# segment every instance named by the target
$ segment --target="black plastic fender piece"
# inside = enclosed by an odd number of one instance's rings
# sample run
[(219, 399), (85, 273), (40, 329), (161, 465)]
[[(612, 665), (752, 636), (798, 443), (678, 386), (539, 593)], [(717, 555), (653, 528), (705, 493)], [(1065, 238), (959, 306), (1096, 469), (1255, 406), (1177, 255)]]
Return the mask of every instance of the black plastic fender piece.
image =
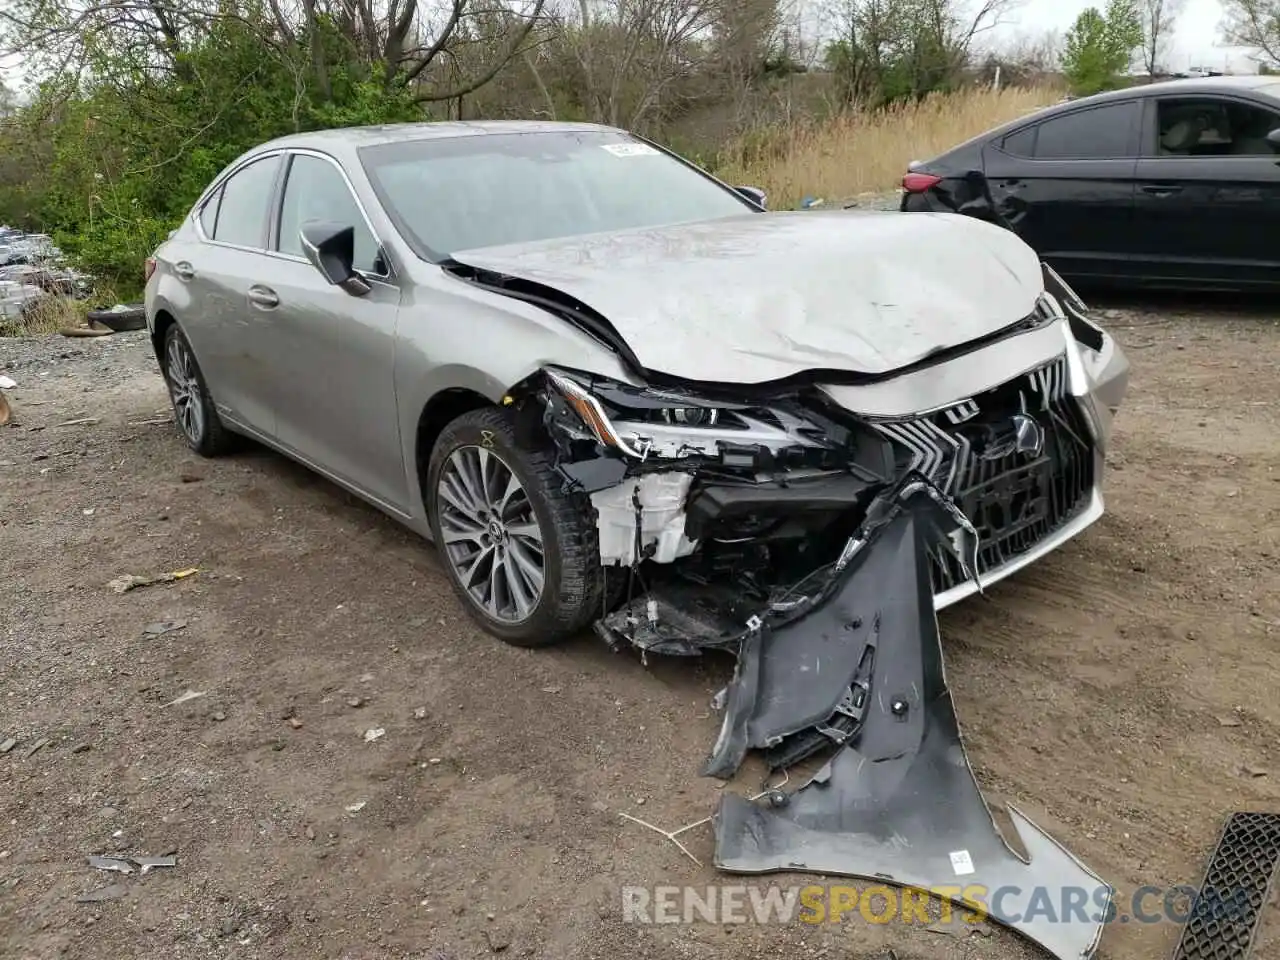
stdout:
[[(715, 866), (730, 873), (751, 874), (798, 870), (855, 877), (931, 891), (966, 906), (965, 900), (983, 902), (990, 920), (1012, 928), (1062, 960), (1080, 960), (1094, 955), (1115, 891), (1015, 808), (1008, 809), (1030, 860), (1024, 861), (1003, 840), (968, 763), (945, 674), (927, 561), (931, 532), (918, 511), (899, 510), (863, 552), (861, 566), (842, 581), (835, 604), (877, 627), (866, 709), (857, 736), (808, 784), (791, 794), (784, 805), (758, 805), (734, 794), (723, 794), (715, 821)], [(792, 633), (822, 627), (815, 616), (794, 623)]]
[[(827, 576), (806, 598), (782, 611), (768, 613), (743, 635), (737, 654), (736, 672), (728, 690), (724, 722), (703, 774), (726, 779), (734, 774), (750, 749), (776, 748), (785, 738), (816, 730), (838, 745), (851, 739), (862, 717), (868, 692), (881, 696), (866, 683), (882, 637), (881, 613), (866, 599), (897, 594), (910, 595), (924, 605), (915, 615), (918, 620), (934, 609), (926, 570), (926, 592), (917, 596), (915, 579), (908, 566), (886, 562), (898, 547), (884, 539), (908, 510), (915, 521), (910, 528), (933, 543), (944, 542), (967, 570), (976, 570), (977, 533), (957, 507), (919, 474), (910, 473), (875, 497), (861, 526)], [(923, 551), (916, 561), (927, 564)]]

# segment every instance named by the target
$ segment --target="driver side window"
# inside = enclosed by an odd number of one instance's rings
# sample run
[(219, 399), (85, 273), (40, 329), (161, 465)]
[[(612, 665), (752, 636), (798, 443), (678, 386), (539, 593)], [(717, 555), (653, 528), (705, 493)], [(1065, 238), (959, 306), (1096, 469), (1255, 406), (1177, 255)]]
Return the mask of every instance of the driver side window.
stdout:
[(306, 154), (296, 154), (292, 158), (288, 172), (282, 201), (277, 248), (279, 252), (303, 257), (300, 230), (308, 221), (333, 221), (353, 226), (355, 231), (355, 253), (353, 265), (356, 270), (373, 276), (385, 275), (387, 271), (380, 255), (379, 245), (370, 230), (341, 172), (333, 161)]
[(1280, 116), (1261, 107), (1232, 100), (1208, 98), (1165, 98), (1157, 101), (1157, 156), (1213, 157), (1252, 156), (1275, 157), (1276, 151), (1266, 139), (1273, 129), (1280, 128)]

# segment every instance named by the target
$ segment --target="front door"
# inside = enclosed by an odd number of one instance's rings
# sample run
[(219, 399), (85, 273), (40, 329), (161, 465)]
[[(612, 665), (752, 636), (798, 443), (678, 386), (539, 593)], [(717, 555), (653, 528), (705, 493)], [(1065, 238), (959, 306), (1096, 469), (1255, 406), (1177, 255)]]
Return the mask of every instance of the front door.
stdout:
[[(312, 153), (294, 153), (288, 163), (271, 268), (248, 291), (250, 307), (268, 327), (274, 366), (279, 376), (279, 398), (276, 407), (278, 440), (300, 457), (328, 471), (394, 510), (407, 513), (410, 504), (393, 379), (400, 289), (388, 273), (379, 246), (339, 166), (333, 159)], [(360, 297), (331, 285), (303, 255), (299, 232), (303, 224), (314, 219), (350, 224), (357, 230), (355, 267), (369, 280), (372, 290)]]
[(1142, 155), (1136, 169), (1135, 225), (1140, 243), (1135, 253), (1141, 274), (1147, 281), (1197, 285), (1275, 283), (1280, 259), (1280, 157), (1266, 136), (1280, 126), (1280, 112), (1240, 99), (1202, 95), (1195, 97), (1160, 97), (1149, 102)]

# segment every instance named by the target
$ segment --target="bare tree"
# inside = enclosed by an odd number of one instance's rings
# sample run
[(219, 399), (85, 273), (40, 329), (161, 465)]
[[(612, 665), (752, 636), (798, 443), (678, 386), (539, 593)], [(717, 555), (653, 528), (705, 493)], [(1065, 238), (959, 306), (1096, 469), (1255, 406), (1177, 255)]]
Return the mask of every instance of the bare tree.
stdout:
[(579, 0), (575, 14), (562, 21), (563, 34), (582, 71), (587, 111), (592, 120), (641, 129), (647, 118), (658, 112), (680, 78), (696, 73), (710, 57), (710, 42), (727, 0)]
[(1280, 64), (1280, 0), (1222, 0), (1224, 19), (1222, 27), (1224, 41), (1230, 44), (1250, 48), (1254, 51), (1256, 59), (1273, 67)]
[[(308, 66), (320, 95), (327, 96), (329, 85), (325, 32), (333, 29), (346, 48), (342, 60), (379, 76), (385, 86), (409, 86), (419, 101), (448, 100), (465, 95), (489, 83), (506, 64), (519, 56), (544, 7), (545, 0), (267, 0), (266, 5), (247, 0), (9, 0), (0, 13), (0, 54), (21, 51), (37, 74), (60, 77), (70, 71), (92, 69), (103, 60), (93, 53), (110, 50), (116, 63), (123, 57), (137, 69), (182, 71), (181, 51), (205, 38), (218, 23), (235, 22), (257, 33), (265, 54)], [(454, 48), (459, 44), (484, 53), (466, 58), (474, 71), (462, 77), (456, 69), (440, 69), (442, 61), (457, 62)]]
[(1142, 52), (1143, 64), (1148, 74), (1153, 79), (1162, 68), (1167, 66), (1164, 60), (1169, 40), (1172, 36), (1183, 0), (1139, 0), (1139, 13), (1142, 21), (1143, 33), (1143, 47)]

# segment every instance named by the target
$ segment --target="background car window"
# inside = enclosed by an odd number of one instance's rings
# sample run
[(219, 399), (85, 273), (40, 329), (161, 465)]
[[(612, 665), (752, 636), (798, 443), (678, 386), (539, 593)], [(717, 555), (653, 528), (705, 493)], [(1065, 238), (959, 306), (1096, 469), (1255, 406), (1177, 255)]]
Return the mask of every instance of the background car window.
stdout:
[(1134, 156), (1131, 136), (1138, 117), (1139, 105), (1135, 100), (1074, 112), (1047, 120), (1038, 125), (1034, 155), (1035, 159), (1114, 159)]
[(1267, 141), (1267, 134), (1280, 126), (1280, 114), (1238, 101), (1188, 98), (1184, 99), (1165, 99), (1157, 102), (1157, 133), (1156, 154), (1164, 156), (1275, 156), (1277, 152)]
[(1033, 157), (1036, 143), (1037, 126), (1033, 125), (1022, 129), (1006, 136), (1001, 143), (1001, 149), (1014, 156), (1023, 157)]
[(214, 236), (218, 209), (221, 198), (221, 190), (217, 190), (207, 201), (200, 211), (200, 223), (205, 236), (212, 238)]
[(368, 226), (342, 174), (331, 161), (300, 153), (293, 157), (287, 177), (282, 207), (277, 248), (280, 252), (303, 256), (300, 231), (305, 222), (320, 220), (334, 221), (355, 227), (355, 249), (354, 268), (370, 274), (385, 274), (386, 270), (380, 258), (379, 246)]
[(273, 156), (252, 163), (235, 173), (224, 185), (213, 238), (220, 242), (255, 248), (262, 248), (269, 203), (279, 163), (279, 157)]

